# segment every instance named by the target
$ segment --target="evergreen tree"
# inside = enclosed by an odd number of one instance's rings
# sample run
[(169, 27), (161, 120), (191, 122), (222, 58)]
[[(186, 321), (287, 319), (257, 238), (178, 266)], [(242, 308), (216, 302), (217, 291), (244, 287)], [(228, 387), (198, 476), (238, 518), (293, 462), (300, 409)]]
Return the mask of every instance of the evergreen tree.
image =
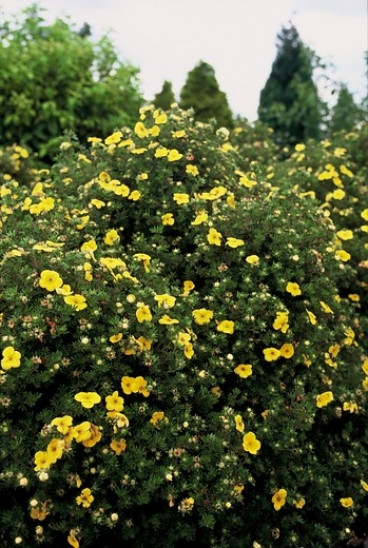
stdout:
[(313, 52), (302, 43), (295, 26), (283, 27), (278, 37), (277, 54), (269, 78), (261, 92), (258, 112), (260, 120), (274, 129), (275, 140), (283, 146), (287, 145), (291, 146), (298, 142), (302, 142), (309, 138), (318, 138), (320, 134), (321, 114), (322, 103), (319, 98), (316, 86), (313, 81)]
[(340, 87), (336, 104), (333, 108), (329, 128), (331, 133), (343, 130), (349, 131), (353, 129), (357, 122), (362, 119), (362, 112), (355, 102), (353, 96), (345, 84)]
[(201, 60), (188, 74), (187, 79), (181, 91), (180, 98), (180, 106), (184, 109), (193, 108), (195, 117), (198, 121), (206, 121), (215, 118), (218, 126), (233, 127), (233, 116), (227, 100), (226, 94), (220, 90), (219, 85), (216, 78), (214, 68)]
[(162, 87), (161, 91), (155, 95), (153, 103), (156, 107), (165, 110), (169, 110), (172, 103), (175, 103), (175, 96), (173, 91), (171, 82), (165, 80)]

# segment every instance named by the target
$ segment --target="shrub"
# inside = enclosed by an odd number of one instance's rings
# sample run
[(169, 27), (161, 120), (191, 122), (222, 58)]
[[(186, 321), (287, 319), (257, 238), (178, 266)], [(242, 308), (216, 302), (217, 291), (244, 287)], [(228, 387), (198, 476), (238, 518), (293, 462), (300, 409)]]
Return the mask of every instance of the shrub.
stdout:
[(337, 292), (348, 267), (342, 268), (333, 223), (309, 196), (286, 178), (278, 186), (252, 177), (239, 168), (239, 158), (227, 141), (228, 131), (192, 121), (189, 114), (176, 109), (165, 113), (146, 107), (133, 131), (123, 130), (102, 139), (93, 138), (88, 149), (65, 140), (58, 162), (47, 173), (42, 172), (31, 189), (5, 180), (1, 274), (1, 396), (2, 414), (0, 446), (2, 503), (0, 537), (3, 547), (22, 542), (27, 545), (111, 546), (118, 541), (134, 546), (281, 546), (331, 546), (331, 542), (344, 537), (356, 518), (364, 516), (368, 486), (366, 404), (368, 361), (361, 344), (361, 328), (352, 303)]

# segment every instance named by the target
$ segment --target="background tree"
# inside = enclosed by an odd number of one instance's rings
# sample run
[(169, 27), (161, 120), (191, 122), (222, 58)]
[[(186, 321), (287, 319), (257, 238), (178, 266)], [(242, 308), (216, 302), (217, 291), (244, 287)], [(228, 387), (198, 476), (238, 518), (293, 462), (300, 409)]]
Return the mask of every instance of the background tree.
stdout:
[(233, 116), (228, 103), (226, 95), (220, 88), (216, 78), (214, 69), (207, 63), (202, 61), (192, 69), (188, 74), (187, 79), (180, 93), (180, 106), (184, 109), (193, 108), (195, 117), (198, 121), (207, 121), (215, 117), (218, 126), (233, 127)]
[(39, 8), (33, 6), (12, 20), (4, 22), (0, 28), (0, 145), (20, 143), (38, 151), (41, 157), (49, 157), (55, 151), (59, 136), (66, 130), (74, 131), (82, 141), (91, 135), (109, 135), (115, 128), (132, 123), (142, 102), (137, 79), (138, 69), (127, 63), (121, 63), (108, 36), (102, 37), (97, 43), (93, 43), (88, 36), (88, 32), (77, 32), (69, 22), (59, 19), (50, 25), (46, 25)]
[(155, 95), (153, 103), (156, 107), (165, 110), (169, 110), (172, 103), (175, 103), (175, 96), (172, 87), (172, 83), (166, 80), (165, 80), (162, 87), (161, 91)]
[(353, 129), (357, 122), (361, 120), (363, 116), (363, 112), (357, 105), (354, 100), (353, 96), (346, 85), (342, 84), (340, 88), (335, 106), (333, 107), (329, 127), (331, 133), (338, 131), (345, 130), (349, 131)]
[(313, 52), (302, 43), (295, 26), (283, 27), (278, 37), (277, 54), (269, 78), (261, 92), (258, 112), (260, 120), (274, 129), (275, 139), (282, 145), (293, 145), (298, 142), (302, 142), (309, 138), (318, 138), (320, 134), (322, 103), (318, 96), (317, 88), (312, 78), (313, 72)]

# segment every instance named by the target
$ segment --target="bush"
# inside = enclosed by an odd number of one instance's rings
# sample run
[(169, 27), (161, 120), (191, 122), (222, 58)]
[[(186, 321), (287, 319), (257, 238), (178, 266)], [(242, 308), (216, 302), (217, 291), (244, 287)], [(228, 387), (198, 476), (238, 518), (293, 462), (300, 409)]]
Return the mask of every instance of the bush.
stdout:
[(240, 170), (240, 159), (227, 141), (228, 131), (192, 121), (189, 114), (176, 109), (163, 113), (146, 107), (133, 131), (123, 130), (102, 139), (93, 138), (88, 149), (65, 140), (58, 161), (48, 173), (42, 172), (31, 189), (5, 180), (1, 274), (2, 423), (0, 444), (2, 505), (0, 516), (2, 546), (34, 544), (108, 547), (126, 541), (131, 546), (281, 546), (330, 546), (334, 540), (346, 538), (356, 519), (364, 519), (368, 486), (367, 419), (368, 361), (361, 344), (362, 330), (352, 302), (337, 292), (349, 269), (340, 257), (333, 223), (313, 199), (286, 178), (277, 186)]
[(74, 131), (83, 141), (90, 135), (98, 135), (123, 124), (128, 125), (134, 121), (143, 100), (138, 88), (137, 69), (129, 64), (121, 62), (109, 37), (104, 35), (96, 44), (77, 30), (69, 21), (58, 19), (50, 25), (45, 24), (40, 8), (33, 6), (12, 20), (2, 22), (0, 30), (0, 144), (7, 146), (19, 143), (38, 152), (41, 158), (50, 161), (60, 142), (60, 135), (66, 131)]

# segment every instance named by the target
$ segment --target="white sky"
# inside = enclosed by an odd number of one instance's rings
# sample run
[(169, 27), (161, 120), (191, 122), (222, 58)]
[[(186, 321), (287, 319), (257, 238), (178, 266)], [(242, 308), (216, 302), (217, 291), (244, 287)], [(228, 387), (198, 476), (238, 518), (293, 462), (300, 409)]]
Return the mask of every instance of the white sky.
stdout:
[[(48, 10), (43, 14), (48, 21), (59, 15), (68, 15), (79, 29), (84, 22), (90, 23), (95, 38), (108, 31), (122, 60), (127, 60), (140, 69), (141, 88), (148, 101), (160, 90), (165, 79), (171, 81), (178, 98), (188, 72), (201, 60), (212, 65), (221, 88), (226, 94), (233, 112), (252, 120), (256, 119), (260, 93), (269, 75), (276, 52), (276, 36), (283, 24), (293, 21), (303, 41), (313, 49), (325, 61), (334, 65), (327, 72), (331, 79), (346, 83), (358, 102), (367, 92), (367, 83), (364, 53), (368, 48), (367, 0), (39, 0), (38, 4)], [(30, 0), (0, 0), (3, 16), (9, 16), (30, 5)], [(325, 99), (331, 99), (330, 90), (320, 90)]]

